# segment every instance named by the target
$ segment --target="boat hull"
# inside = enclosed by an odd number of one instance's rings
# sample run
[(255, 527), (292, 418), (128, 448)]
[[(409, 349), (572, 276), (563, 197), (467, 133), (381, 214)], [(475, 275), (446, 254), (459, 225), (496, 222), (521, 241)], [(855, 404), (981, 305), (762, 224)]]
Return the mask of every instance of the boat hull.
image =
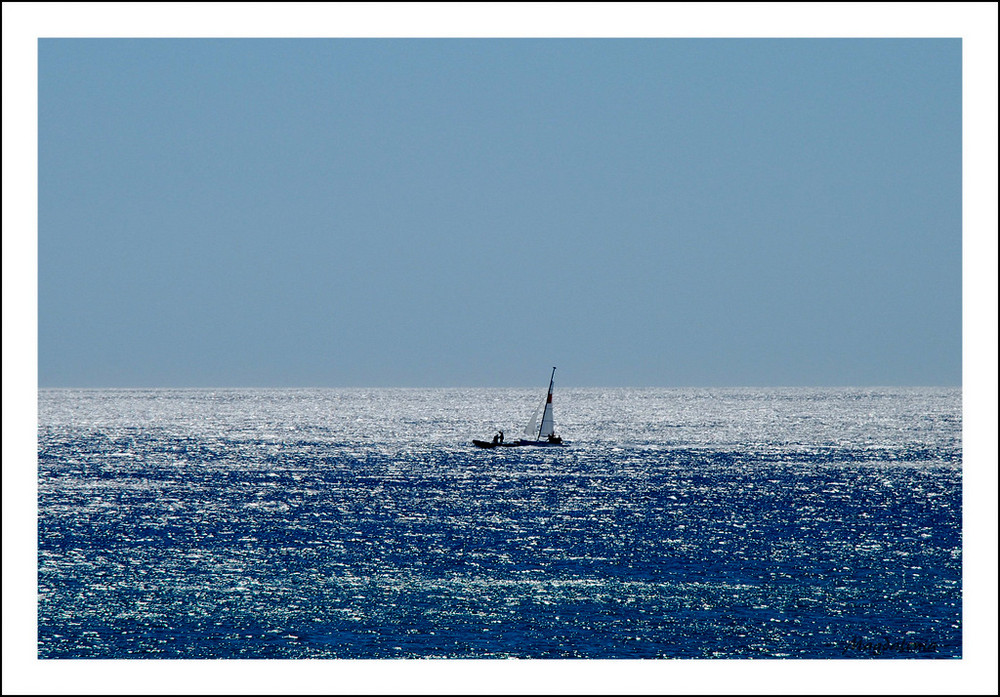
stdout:
[(473, 444), (477, 447), (487, 449), (517, 447), (564, 447), (569, 444), (563, 442), (551, 442), (547, 440), (528, 440), (522, 439), (515, 441), (500, 443), (473, 439)]
[(479, 440), (477, 439), (473, 439), (473, 444), (477, 447), (487, 449), (502, 447), (516, 447), (520, 445), (520, 442), (509, 442), (503, 443)]

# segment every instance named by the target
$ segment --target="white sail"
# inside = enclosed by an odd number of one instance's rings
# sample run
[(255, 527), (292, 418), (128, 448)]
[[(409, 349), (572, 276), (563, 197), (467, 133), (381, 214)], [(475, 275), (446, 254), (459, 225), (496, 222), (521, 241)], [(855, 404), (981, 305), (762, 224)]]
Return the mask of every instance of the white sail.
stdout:
[(543, 413), (541, 424), (538, 434), (539, 439), (545, 439), (555, 434), (553, 412), (551, 398), (551, 392), (548, 396)]
[(525, 427), (522, 438), (530, 440), (534, 440), (537, 438), (538, 430), (538, 417), (547, 403), (543, 402), (535, 409), (531, 418)]
[(549, 438), (555, 434), (554, 424), (553, 407), (552, 403), (553, 393), (554, 376), (555, 368), (553, 368), (545, 404), (539, 429), (537, 438), (540, 440)]

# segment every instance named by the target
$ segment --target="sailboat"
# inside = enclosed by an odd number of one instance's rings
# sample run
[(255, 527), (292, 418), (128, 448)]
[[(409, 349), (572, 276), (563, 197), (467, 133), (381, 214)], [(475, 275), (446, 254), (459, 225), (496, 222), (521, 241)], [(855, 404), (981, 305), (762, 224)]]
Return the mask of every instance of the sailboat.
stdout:
[[(473, 439), (473, 444), (481, 448), (509, 447), (522, 446), (561, 446), (565, 445), (562, 438), (555, 434), (552, 398), (553, 394), (555, 366), (553, 368), (545, 401), (526, 427), (522, 438), (511, 442), (503, 442), (502, 431), (490, 441)], [(541, 422), (536, 418), (541, 411)]]

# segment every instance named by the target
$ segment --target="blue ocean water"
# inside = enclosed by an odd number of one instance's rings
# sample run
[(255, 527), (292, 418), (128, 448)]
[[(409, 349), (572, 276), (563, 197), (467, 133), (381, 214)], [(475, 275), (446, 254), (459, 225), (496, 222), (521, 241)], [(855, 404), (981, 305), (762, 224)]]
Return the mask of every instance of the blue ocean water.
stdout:
[(570, 447), (478, 450), (470, 442), (501, 429), (516, 437), (544, 391), (508, 389), (162, 390), (40, 390), (38, 447), (38, 655), (42, 658), (905, 658), (962, 657), (961, 390), (956, 388), (806, 389), (562, 389), (556, 388), (555, 425)]

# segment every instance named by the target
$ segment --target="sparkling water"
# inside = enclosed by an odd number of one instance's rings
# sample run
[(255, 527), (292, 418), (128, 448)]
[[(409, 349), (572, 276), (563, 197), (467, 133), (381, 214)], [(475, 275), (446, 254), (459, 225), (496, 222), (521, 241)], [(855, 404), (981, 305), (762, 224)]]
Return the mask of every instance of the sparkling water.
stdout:
[(568, 447), (479, 450), (470, 443), (501, 430), (515, 438), (545, 393), (539, 389), (41, 390), (39, 394), (38, 656), (42, 658), (669, 658), (958, 658), (962, 657), (961, 390), (957, 388), (771, 389), (556, 389), (555, 425)]

